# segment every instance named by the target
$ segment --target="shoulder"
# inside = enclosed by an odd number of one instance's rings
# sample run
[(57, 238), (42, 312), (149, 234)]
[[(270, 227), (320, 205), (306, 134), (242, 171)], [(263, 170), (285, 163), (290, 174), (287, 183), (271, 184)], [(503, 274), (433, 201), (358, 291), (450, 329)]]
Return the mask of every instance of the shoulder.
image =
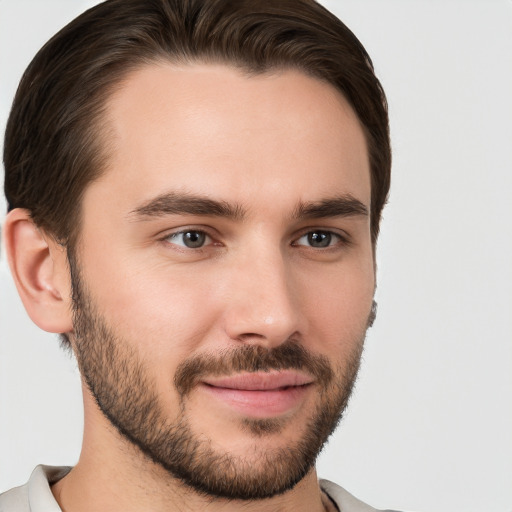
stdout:
[(28, 483), (22, 486), (16, 487), (4, 493), (0, 494), (0, 512), (30, 512), (29, 502), (28, 495)]
[(56, 467), (39, 465), (35, 468), (26, 484), (12, 489), (4, 493), (0, 494), (0, 512), (61, 512), (61, 511), (51, 492), (50, 485), (62, 478), (72, 469), (68, 467)]
[(320, 485), (322, 489), (335, 503), (340, 511), (347, 512), (398, 512), (396, 511), (380, 511), (361, 501), (340, 486), (328, 480), (320, 480)]

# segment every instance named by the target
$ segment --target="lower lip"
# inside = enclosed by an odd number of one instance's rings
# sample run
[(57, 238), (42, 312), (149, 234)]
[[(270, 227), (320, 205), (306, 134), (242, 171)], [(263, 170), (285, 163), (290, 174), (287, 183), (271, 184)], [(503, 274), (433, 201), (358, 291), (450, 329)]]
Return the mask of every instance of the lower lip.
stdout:
[(246, 416), (257, 418), (266, 418), (278, 416), (288, 413), (298, 407), (302, 402), (312, 385), (294, 386), (282, 389), (261, 391), (259, 390), (243, 390), (227, 388), (222, 388), (204, 384), (201, 386), (208, 394), (223, 402), (232, 409)]

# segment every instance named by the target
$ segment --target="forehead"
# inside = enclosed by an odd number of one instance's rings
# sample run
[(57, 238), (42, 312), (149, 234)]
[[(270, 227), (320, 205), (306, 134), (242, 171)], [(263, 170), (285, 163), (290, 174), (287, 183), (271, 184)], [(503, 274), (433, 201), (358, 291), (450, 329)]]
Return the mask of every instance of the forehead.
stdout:
[[(103, 187), (104, 198), (122, 208), (131, 208), (134, 204), (169, 190), (198, 193), (244, 203), (266, 198), (270, 203), (278, 197), (282, 205), (313, 200), (338, 193), (350, 193), (369, 206), (370, 198), (370, 183), (368, 155), (364, 134), (356, 115), (348, 103), (334, 87), (296, 70), (250, 75), (225, 65), (194, 64), (179, 66), (168, 63), (158, 63), (141, 68), (129, 75), (107, 104), (107, 121), (110, 153), (108, 167), (104, 175), (86, 191), (86, 195), (100, 195)], [(115, 198), (107, 189), (116, 189)]]

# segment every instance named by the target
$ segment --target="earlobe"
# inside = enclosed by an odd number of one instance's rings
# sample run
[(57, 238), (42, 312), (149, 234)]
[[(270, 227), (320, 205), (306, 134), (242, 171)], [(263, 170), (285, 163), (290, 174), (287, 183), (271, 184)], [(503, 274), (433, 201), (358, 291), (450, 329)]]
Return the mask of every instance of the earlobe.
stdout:
[(30, 318), (42, 329), (49, 332), (66, 333), (72, 331), (71, 296), (71, 286), (65, 248), (60, 245), (52, 238), (41, 231), (33, 222), (28, 211), (23, 209), (13, 209), (7, 216), (4, 227), (5, 244), (8, 261), (19, 294)]

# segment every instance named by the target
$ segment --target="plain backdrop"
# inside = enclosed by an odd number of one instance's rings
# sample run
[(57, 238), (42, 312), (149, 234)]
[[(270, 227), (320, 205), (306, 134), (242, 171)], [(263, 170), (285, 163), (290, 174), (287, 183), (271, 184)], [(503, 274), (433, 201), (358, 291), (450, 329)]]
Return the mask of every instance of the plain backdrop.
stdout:
[[(378, 250), (378, 318), (368, 337), (362, 372), (347, 415), (318, 461), (319, 474), (340, 484), (376, 507), (428, 512), (512, 512), (512, 1), (504, 0), (324, 0), (324, 4), (336, 13), (359, 37), (371, 55), (389, 98), (394, 157), (392, 195), (385, 213)], [(74, 465), (79, 454), (82, 429), (81, 395), (75, 362), (59, 349), (57, 336), (44, 333), (31, 324), (17, 297), (3, 255), (0, 266), (0, 491), (25, 482), (36, 463)], [(19, 77), (39, 47), (67, 22), (95, 2), (80, 0), (0, 0), (0, 124), (2, 132)], [(6, 204), (2, 196), (0, 203), (3, 219)]]

